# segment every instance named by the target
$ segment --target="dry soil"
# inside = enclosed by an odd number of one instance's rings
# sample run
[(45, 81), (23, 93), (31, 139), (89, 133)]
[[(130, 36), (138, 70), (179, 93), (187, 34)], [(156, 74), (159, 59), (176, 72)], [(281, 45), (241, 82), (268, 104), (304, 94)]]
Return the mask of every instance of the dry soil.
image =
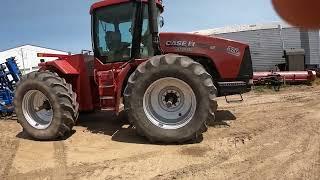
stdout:
[(137, 179), (316, 179), (320, 179), (320, 86), (297, 86), (283, 89), (277, 93), (270, 90), (263, 91), (259, 90), (244, 95), (245, 102), (239, 103), (226, 103), (223, 98), (218, 98), (219, 108), (217, 118), (221, 123), (212, 124), (204, 135), (201, 143), (180, 145), (153, 145), (141, 137), (137, 136), (133, 130), (116, 119), (114, 115), (100, 113), (92, 115), (88, 114), (81, 115), (78, 125), (74, 129), (73, 134), (65, 140), (41, 142), (32, 140), (24, 133), (19, 125), (13, 120), (0, 120), (0, 179)]

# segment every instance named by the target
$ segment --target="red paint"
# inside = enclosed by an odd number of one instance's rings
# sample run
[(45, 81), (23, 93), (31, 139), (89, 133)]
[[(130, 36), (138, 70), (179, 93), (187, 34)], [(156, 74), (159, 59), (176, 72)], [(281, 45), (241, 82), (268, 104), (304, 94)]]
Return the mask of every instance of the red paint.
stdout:
[(56, 54), (43, 53), (39, 53), (38, 52), (37, 57), (53, 57), (61, 59), (65, 58), (69, 58), (71, 55)]
[[(120, 4), (124, 3), (133, 2), (132, 0), (105, 0), (98, 2), (92, 5), (90, 10), (90, 14), (92, 14), (92, 12), (96, 9), (103, 7), (114, 5)], [(162, 4), (160, 0), (156, 0), (156, 2), (158, 6), (162, 11), (163, 9), (163, 8)], [(147, 3), (147, 0), (141, 0), (145, 3)]]
[(291, 83), (301, 83), (314, 81), (316, 79), (316, 75), (315, 71), (285, 71), (281, 72), (254, 72), (254, 78), (253, 76), (254, 84), (263, 84), (264, 79), (272, 75), (280, 75), (286, 82)]
[[(103, 64), (99, 59), (84, 55), (70, 55), (48, 54), (40, 54), (40, 56), (47, 57), (57, 57), (58, 59), (50, 62), (40, 63), (41, 70), (49, 70), (57, 72), (61, 77), (65, 78), (67, 82), (72, 84), (74, 90), (78, 96), (77, 100), (80, 105), (80, 111), (91, 111), (97, 109), (109, 110), (112, 111), (119, 112), (119, 107), (122, 91), (126, 85), (125, 80), (130, 75), (129, 73), (134, 71), (138, 65), (149, 59), (139, 59), (128, 62), (120, 62)], [(178, 33), (160, 33), (161, 49), (166, 53), (174, 53), (189, 56), (199, 56), (206, 57), (212, 60), (219, 72), (222, 79), (227, 80), (232, 80), (236, 79), (239, 73), (242, 60), (244, 56), (244, 52), (248, 45), (233, 41), (214, 37), (203, 36), (194, 34)], [(130, 0), (105, 0), (92, 5), (90, 12), (98, 8), (130, 2)], [(187, 49), (181, 49), (180, 47), (166, 46), (166, 41), (187, 41), (191, 47)], [(161, 9), (162, 7), (160, 0), (156, 1)], [(230, 49), (237, 50), (235, 51), (230, 51)], [(146, 4), (147, 0), (143, 0)]]
[[(73, 85), (74, 90), (78, 95), (77, 99), (80, 105), (80, 111), (91, 111), (95, 109), (106, 109), (117, 112), (119, 111), (119, 107), (122, 89), (126, 86), (124, 81), (129, 75), (128, 73), (135, 69), (140, 64), (148, 59), (142, 59), (129, 62), (120, 62), (103, 64), (101, 61), (96, 58), (91, 60), (92, 67), (88, 71), (88, 66), (85, 62), (85, 55), (53, 55), (47, 54), (47, 57), (58, 57), (57, 61), (53, 61), (39, 64), (42, 70), (49, 69), (55, 71)], [(190, 56), (201, 56), (209, 58), (213, 61), (220, 74), (222, 79), (231, 80), (236, 79), (239, 73), (240, 67), (243, 57), (245, 48), (249, 46), (247, 45), (233, 41), (219, 38), (203, 36), (194, 34), (178, 33), (160, 33), (161, 43), (161, 48), (166, 53), (173, 53)], [(195, 47), (192, 47), (192, 51), (178, 51), (176, 47), (170, 47), (166, 46), (166, 41), (186, 41), (195, 42)], [(238, 54), (229, 54), (227, 50), (229, 46), (239, 49)]]
[(99, 96), (113, 96), (114, 100), (108, 99), (110, 100), (103, 100), (103, 104), (99, 106), (100, 108), (107, 109), (111, 109), (116, 112), (118, 113), (120, 111), (119, 107), (121, 102), (120, 102), (122, 94), (122, 91), (125, 87), (126, 86), (125, 82), (126, 78), (131, 74), (127, 74), (131, 71), (129, 70), (135, 69), (138, 65), (149, 59), (138, 59), (129, 63), (127, 62), (119, 62), (104, 64), (99, 60), (95, 59), (94, 63), (95, 71), (95, 80), (96, 84), (99, 88)]
[[(194, 34), (188, 33), (160, 33), (161, 49), (166, 53), (174, 53), (182, 55), (191, 56), (199, 56), (206, 57), (212, 60), (220, 74), (221, 78), (231, 80), (235, 79), (238, 75), (240, 70), (240, 66), (244, 55), (245, 49), (248, 45), (234, 41), (220, 38), (216, 37), (212, 37)], [(167, 41), (180, 41), (195, 42), (195, 47), (190, 47), (189, 46), (190, 50), (179, 50), (179, 47), (170, 46), (166, 46)], [(234, 55), (228, 53), (228, 47), (238, 48), (240, 54)], [(207, 47), (202, 47), (204, 45)]]
[[(127, 85), (124, 82), (128, 76), (129, 71), (134, 67), (137, 67), (137, 61), (132, 61), (132, 63), (124, 62), (120, 62), (104, 64), (96, 58), (94, 62), (95, 72), (95, 83), (99, 90), (99, 97), (109, 97), (109, 99), (99, 99), (100, 103), (99, 107), (103, 109), (108, 109), (117, 112), (119, 112), (119, 108), (122, 90)], [(112, 97), (115, 99), (110, 99)]]
[(77, 94), (77, 101), (79, 102), (81, 111), (92, 111), (94, 108), (92, 95), (95, 87), (94, 86), (90, 86), (91, 82), (90, 82), (93, 77), (93, 73), (89, 73), (85, 60), (87, 57), (81, 54), (79, 55), (74, 55), (61, 58), (54, 61), (47, 62), (39, 64), (41, 70), (50, 70), (58, 73), (61, 77), (65, 78), (68, 83), (72, 84), (73, 89)]
[(120, 69), (119, 74), (118, 72), (118, 77), (116, 81), (116, 110), (117, 114), (120, 110), (119, 107), (121, 102), (120, 101), (122, 93), (123, 86), (127, 84), (124, 84), (124, 82), (128, 74), (131, 69), (131, 64), (127, 64), (123, 67), (125, 68)]
[(51, 61), (43, 63), (40, 63), (39, 65), (40, 67), (44, 66), (48, 66), (53, 67), (59, 70), (62, 74), (75, 75), (79, 75), (79, 71), (72, 66), (68, 61), (62, 60), (57, 60), (55, 61)]
[(108, 109), (114, 111), (115, 111), (115, 103), (116, 105), (115, 94), (116, 89), (115, 74), (113, 68), (112, 70), (104, 71), (100, 71), (96, 72), (96, 80), (97, 84), (96, 84), (99, 88), (99, 94), (100, 108), (103, 109)]

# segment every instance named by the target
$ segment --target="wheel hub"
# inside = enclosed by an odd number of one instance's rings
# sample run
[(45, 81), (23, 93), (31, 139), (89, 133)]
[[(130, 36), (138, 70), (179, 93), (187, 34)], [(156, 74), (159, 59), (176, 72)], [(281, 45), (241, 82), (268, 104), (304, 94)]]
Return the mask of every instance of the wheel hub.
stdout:
[(180, 101), (180, 96), (179, 92), (178, 92), (174, 90), (167, 90), (162, 96), (162, 103), (168, 107), (166, 108), (175, 108), (180, 104), (181, 100)]
[(145, 113), (149, 120), (155, 125), (164, 129), (176, 129), (180, 128), (184, 126), (190, 122), (195, 112), (196, 108), (196, 100), (195, 95), (191, 87), (183, 81), (179, 79), (175, 78), (171, 78), (163, 78), (156, 81), (150, 85), (145, 94), (144, 97), (143, 105)]
[(52, 121), (53, 117), (53, 109), (48, 99), (41, 91), (35, 90), (29, 90), (24, 96), (22, 102), (22, 108), (23, 114), (29, 124), (33, 127), (37, 129), (41, 130), (45, 129), (49, 127)]
[(46, 101), (43, 101), (42, 105), (38, 106), (35, 107), (35, 110), (39, 112), (39, 111), (44, 110), (44, 109), (48, 111), (51, 110), (51, 106), (48, 100), (44, 100)]

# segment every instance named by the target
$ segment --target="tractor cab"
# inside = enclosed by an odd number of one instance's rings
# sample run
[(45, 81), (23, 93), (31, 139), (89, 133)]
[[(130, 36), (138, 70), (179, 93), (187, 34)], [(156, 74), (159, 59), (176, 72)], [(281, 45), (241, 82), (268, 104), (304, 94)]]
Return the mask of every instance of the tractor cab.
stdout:
[[(94, 54), (96, 58), (100, 60), (103, 63), (126, 62), (132, 59), (152, 57), (155, 53), (153, 46), (149, 17), (148, 6), (147, 2), (143, 1), (120, 1), (116, 3), (115, 1), (102, 1), (102, 2), (94, 4), (91, 9), (92, 19), (92, 34)], [(158, 7), (154, 13), (158, 18), (162, 10), (161, 2), (158, 2)]]

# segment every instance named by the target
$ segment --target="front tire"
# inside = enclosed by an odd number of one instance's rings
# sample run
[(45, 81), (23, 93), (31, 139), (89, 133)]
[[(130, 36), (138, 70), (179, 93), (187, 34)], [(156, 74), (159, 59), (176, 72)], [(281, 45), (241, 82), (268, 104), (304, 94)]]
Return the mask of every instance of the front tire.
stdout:
[(217, 104), (214, 98), (216, 97), (217, 91), (212, 81), (212, 78), (201, 65), (188, 57), (171, 54), (152, 57), (149, 61), (142, 63), (130, 77), (125, 92), (125, 108), (128, 113), (130, 122), (135, 126), (138, 133), (143, 136), (147, 137), (151, 142), (180, 143), (195, 139), (200, 135), (207, 130), (207, 120), (214, 120), (214, 114), (217, 108)]
[(76, 95), (72, 90), (73, 87), (55, 73), (45, 71), (43, 72), (33, 72), (23, 77), (18, 84), (15, 93), (14, 103), (16, 115), (17, 115), (18, 121), (21, 125), (26, 133), (32, 137), (39, 140), (54, 140), (65, 136), (70, 133), (78, 117), (78, 109), (79, 105), (76, 100)]

